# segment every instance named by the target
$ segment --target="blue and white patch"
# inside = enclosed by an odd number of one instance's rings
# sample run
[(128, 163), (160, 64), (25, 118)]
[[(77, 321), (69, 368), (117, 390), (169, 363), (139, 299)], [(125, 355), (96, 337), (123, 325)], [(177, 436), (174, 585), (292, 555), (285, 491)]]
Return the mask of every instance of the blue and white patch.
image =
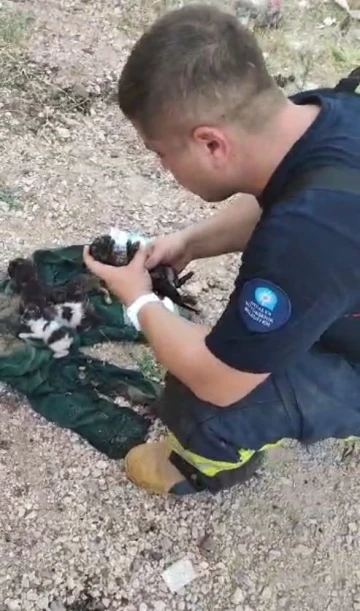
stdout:
[(290, 317), (291, 311), (291, 303), (286, 293), (279, 287), (273, 283), (259, 278), (255, 278), (245, 283), (240, 294), (239, 300), (240, 314), (247, 328), (251, 331), (266, 333), (280, 328), (286, 324)]

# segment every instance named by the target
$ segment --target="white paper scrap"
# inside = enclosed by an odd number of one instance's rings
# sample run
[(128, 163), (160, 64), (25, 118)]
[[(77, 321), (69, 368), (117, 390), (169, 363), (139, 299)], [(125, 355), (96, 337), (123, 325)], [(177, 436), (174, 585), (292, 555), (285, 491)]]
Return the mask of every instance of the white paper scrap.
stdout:
[(195, 579), (196, 579), (197, 575), (193, 566), (190, 560), (186, 558), (184, 558), (175, 563), (169, 567), (163, 572), (162, 576), (165, 582), (172, 593), (176, 593)]

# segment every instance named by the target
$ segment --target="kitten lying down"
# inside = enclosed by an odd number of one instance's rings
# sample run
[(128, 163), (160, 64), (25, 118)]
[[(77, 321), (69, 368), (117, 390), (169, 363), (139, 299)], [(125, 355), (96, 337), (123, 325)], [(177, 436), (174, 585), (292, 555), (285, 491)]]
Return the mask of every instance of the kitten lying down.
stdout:
[(68, 355), (72, 344), (74, 340), (74, 335), (73, 331), (81, 327), (86, 329), (86, 314), (83, 302), (67, 302), (42, 309), (36, 306), (26, 308), (21, 318), (21, 323), (25, 327), (26, 331), (21, 332), (18, 337), (23, 340), (40, 340), (54, 352), (54, 358), (62, 358)]
[(96, 289), (103, 294), (107, 291), (91, 278), (87, 279), (82, 275), (63, 286), (55, 288), (51, 288), (44, 284), (40, 279), (33, 261), (24, 257), (11, 260), (8, 267), (8, 276), (12, 279), (13, 288), (20, 298), (19, 311), (21, 328), (18, 337), (22, 340), (40, 340), (54, 352), (54, 358), (61, 358), (68, 355), (75, 336), (75, 330), (87, 330), (99, 323), (100, 319), (91, 305), (88, 298), (88, 293), (92, 290)]

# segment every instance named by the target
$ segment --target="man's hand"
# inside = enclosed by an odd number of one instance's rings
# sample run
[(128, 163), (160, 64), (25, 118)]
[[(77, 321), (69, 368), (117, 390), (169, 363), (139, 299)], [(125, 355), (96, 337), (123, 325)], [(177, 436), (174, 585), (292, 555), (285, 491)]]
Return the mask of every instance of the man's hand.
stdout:
[[(267, 375), (243, 373), (232, 369), (214, 357), (205, 345), (205, 338), (209, 331), (207, 327), (191, 322), (168, 310), (160, 303), (149, 303), (140, 310), (139, 319), (143, 331), (159, 362), (169, 371), (187, 386), (202, 400), (212, 402), (220, 407), (224, 407), (245, 396), (267, 377)], [(89, 247), (84, 248), (84, 261), (90, 272), (104, 281), (111, 292), (128, 308), (138, 297), (152, 290), (151, 278), (145, 267), (147, 253), (140, 249), (129, 265), (122, 267), (115, 267), (102, 264), (93, 259), (89, 253)]]
[(154, 240), (145, 248), (148, 256), (146, 262), (146, 268), (150, 270), (159, 264), (163, 264), (171, 266), (179, 273), (191, 262), (192, 256), (188, 242), (187, 235), (187, 230), (179, 231), (159, 237)]
[(85, 264), (90, 272), (105, 282), (110, 292), (118, 298), (121, 303), (128, 307), (140, 296), (152, 291), (152, 283), (151, 278), (145, 266), (145, 263), (148, 255), (144, 249), (140, 249), (129, 264), (127, 266), (117, 267), (103, 264), (97, 261), (90, 255), (88, 245), (84, 250), (83, 256)]

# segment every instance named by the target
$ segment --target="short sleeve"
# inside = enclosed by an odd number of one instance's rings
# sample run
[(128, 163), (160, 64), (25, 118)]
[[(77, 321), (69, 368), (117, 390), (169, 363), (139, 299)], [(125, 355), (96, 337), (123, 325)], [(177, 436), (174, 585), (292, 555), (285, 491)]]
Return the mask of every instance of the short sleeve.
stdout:
[(206, 339), (206, 345), (213, 355), (231, 367), (245, 372), (262, 373), (275, 373), (294, 363), (319, 340), (328, 327), (346, 312), (349, 302), (346, 288), (349, 284), (346, 274), (350, 266), (345, 254), (334, 248), (334, 235), (328, 228), (307, 219), (288, 214), (274, 219), (262, 221), (257, 228), (244, 255), (235, 287), (225, 311)]

